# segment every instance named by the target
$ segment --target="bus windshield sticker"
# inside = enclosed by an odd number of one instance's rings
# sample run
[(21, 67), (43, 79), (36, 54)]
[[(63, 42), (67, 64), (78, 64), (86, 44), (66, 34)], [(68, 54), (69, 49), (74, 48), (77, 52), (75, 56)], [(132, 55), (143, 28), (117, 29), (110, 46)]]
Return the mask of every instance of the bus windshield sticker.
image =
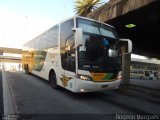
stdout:
[(109, 43), (107, 39), (105, 39), (104, 38), (103, 43), (105, 46), (109, 46)]

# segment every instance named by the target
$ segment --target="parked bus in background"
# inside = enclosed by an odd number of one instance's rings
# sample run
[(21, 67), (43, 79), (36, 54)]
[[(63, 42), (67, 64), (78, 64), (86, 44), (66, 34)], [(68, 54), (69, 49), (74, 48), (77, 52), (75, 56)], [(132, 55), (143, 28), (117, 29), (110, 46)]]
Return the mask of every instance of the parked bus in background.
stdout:
[(130, 53), (132, 49), (132, 42), (127, 39), (119, 39), (115, 30), (114, 27), (104, 23), (90, 19), (77, 16), (66, 20), (54, 26), (42, 34), (30, 41), (25, 44), (24, 43), (22, 59), (23, 68), (27, 73), (31, 73), (48, 80), (53, 88), (56, 88), (60, 86), (74, 92), (88, 92), (109, 89), (118, 89), (121, 79), (121, 69), (122, 65), (121, 62), (122, 56), (121, 49), (122, 43), (127, 43), (128, 47), (127, 53)]
[(133, 58), (131, 59), (130, 74), (130, 79), (134, 79), (145, 80), (160, 80), (160, 62), (156, 62), (151, 60), (145, 59), (147, 60)]

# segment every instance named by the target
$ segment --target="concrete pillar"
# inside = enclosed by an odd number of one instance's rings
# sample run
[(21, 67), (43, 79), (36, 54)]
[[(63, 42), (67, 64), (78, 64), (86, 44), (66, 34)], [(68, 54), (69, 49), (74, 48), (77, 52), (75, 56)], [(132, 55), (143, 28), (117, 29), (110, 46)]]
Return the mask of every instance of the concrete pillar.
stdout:
[[(125, 86), (129, 85), (130, 75), (130, 66), (131, 58), (131, 54), (122, 54), (122, 80), (121, 85)], [(127, 44), (126, 44), (122, 46), (122, 53), (126, 53), (128, 50), (127, 51), (127, 47), (128, 49)]]
[(129, 84), (130, 76), (130, 64), (131, 58), (131, 54), (123, 54), (122, 57), (122, 83), (120, 84), (127, 85)]

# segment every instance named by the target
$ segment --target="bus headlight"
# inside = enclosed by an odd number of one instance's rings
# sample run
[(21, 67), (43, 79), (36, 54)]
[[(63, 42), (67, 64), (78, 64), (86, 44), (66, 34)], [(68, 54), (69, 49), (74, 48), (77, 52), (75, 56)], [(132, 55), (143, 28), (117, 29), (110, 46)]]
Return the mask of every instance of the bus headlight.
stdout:
[(122, 76), (120, 75), (118, 75), (117, 78), (118, 80), (122, 80)]
[(91, 80), (91, 77), (87, 75), (83, 75), (79, 74), (78, 77), (79, 78), (83, 80)]
[(122, 74), (121, 70), (118, 74), (117, 78), (118, 80), (122, 80)]

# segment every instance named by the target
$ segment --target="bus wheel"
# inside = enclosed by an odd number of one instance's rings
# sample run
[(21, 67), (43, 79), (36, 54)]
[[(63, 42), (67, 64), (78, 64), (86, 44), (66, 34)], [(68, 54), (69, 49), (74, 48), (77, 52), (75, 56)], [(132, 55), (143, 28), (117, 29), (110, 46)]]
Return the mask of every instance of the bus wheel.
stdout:
[(29, 68), (28, 63), (26, 66), (25, 73), (28, 74), (29, 74)]
[(56, 75), (54, 71), (53, 70), (50, 74), (49, 79), (49, 81), (51, 85), (54, 89), (57, 89), (58, 88)]

